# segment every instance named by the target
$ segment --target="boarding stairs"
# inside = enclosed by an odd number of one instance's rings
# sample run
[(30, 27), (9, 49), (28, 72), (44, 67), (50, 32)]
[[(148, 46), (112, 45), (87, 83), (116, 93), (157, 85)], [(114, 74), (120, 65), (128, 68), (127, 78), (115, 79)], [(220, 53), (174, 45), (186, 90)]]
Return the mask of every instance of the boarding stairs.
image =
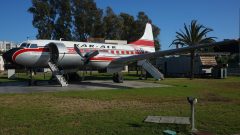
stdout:
[(48, 64), (52, 72), (53, 76), (55, 76), (56, 77), (58, 82), (60, 83), (62, 87), (67, 86), (68, 86), (68, 82), (67, 81), (63, 75), (63, 74), (56, 65), (57, 64), (53, 64), (55, 63), (49, 61)]
[(141, 60), (137, 62), (138, 66), (141, 66), (149, 73), (157, 80), (163, 80), (164, 79), (164, 75), (157, 69), (147, 60), (145, 59), (146, 60)]

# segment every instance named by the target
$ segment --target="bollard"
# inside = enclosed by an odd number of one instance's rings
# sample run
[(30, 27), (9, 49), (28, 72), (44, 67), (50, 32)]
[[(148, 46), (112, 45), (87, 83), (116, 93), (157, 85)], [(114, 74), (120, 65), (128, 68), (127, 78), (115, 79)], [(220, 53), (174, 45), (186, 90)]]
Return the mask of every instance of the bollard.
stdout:
[(196, 132), (197, 130), (195, 127), (195, 105), (197, 102), (197, 98), (191, 97), (187, 97), (187, 99), (191, 106), (191, 132)]

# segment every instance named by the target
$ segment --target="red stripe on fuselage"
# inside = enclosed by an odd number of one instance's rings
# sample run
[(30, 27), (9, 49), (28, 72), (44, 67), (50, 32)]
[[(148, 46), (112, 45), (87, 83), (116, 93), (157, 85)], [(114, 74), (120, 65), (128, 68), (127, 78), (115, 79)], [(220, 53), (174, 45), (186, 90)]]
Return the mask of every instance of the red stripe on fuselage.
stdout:
[(117, 58), (109, 57), (94, 57), (89, 59), (91, 60), (89, 61), (111, 61)]
[(47, 52), (50, 50), (47, 48), (23, 48), (25, 49), (18, 50), (18, 51), (14, 53), (12, 57), (13, 61), (15, 61), (17, 56), (23, 53), (28, 52)]
[[(49, 52), (49, 49), (47, 48), (24, 48), (20, 50), (18, 50), (18, 51), (14, 53), (12, 57), (13, 61), (16, 61), (16, 57), (26, 52)], [(90, 60), (97, 61), (111, 61), (117, 58), (107, 57), (93, 57), (95, 58), (91, 58)], [(141, 54), (144, 52), (137, 52), (136, 50), (134, 51), (127, 51), (127, 49), (125, 54)], [(71, 53), (76, 53), (75, 49), (73, 52), (72, 48), (68, 48), (68, 51), (69, 49)], [(81, 52), (86, 52), (86, 49), (81, 49)], [(111, 53), (115, 54), (114, 51), (115, 50), (111, 50)], [(118, 52), (116, 54), (119, 54), (119, 50)], [(90, 51), (89, 48), (88, 51)]]

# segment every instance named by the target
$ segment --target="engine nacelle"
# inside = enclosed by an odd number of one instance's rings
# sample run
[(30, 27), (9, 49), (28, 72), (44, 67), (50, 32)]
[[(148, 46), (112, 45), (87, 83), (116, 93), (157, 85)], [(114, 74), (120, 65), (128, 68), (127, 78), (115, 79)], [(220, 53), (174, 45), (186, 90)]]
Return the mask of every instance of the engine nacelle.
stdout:
[(67, 50), (66, 46), (62, 43), (50, 43), (48, 44), (50, 56), (50, 61), (52, 61), (52, 62), (57, 64), (58, 63), (63, 61), (64, 57), (67, 52)]
[(49, 51), (50, 55), (50, 61), (51, 61), (56, 64), (61, 66), (68, 67), (68, 66), (71, 67), (78, 67), (82, 65), (83, 65), (83, 63), (82, 58), (78, 55), (68, 53), (68, 49), (67, 48), (64, 44), (65, 43), (52, 42), (48, 44)]

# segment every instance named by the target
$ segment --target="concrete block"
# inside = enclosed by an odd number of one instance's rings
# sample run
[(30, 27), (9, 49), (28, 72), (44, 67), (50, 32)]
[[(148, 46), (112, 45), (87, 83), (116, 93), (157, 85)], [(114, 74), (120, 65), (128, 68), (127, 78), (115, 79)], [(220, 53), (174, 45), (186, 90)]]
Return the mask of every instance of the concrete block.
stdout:
[(8, 69), (8, 79), (15, 79), (15, 69)]

